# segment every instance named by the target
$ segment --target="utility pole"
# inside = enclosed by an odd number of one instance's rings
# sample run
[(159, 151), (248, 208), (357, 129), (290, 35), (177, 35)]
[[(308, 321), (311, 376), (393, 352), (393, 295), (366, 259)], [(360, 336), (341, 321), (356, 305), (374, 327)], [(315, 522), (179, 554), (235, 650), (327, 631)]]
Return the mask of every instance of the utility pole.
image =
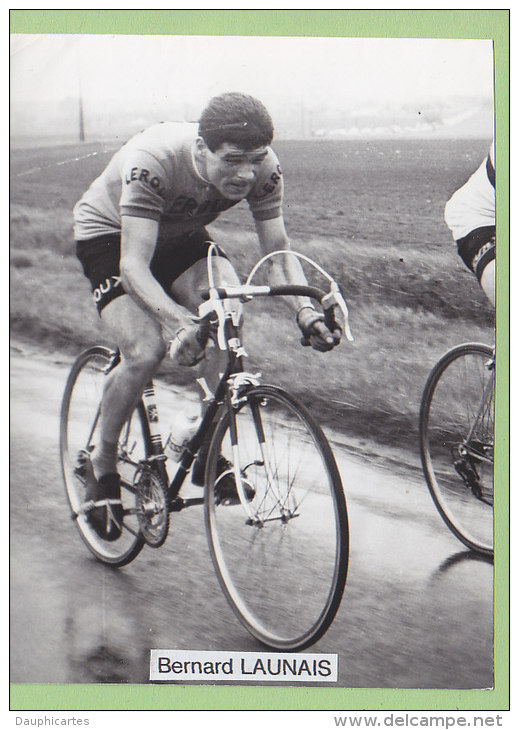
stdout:
[(83, 143), (85, 140), (84, 123), (84, 119), (83, 106), (81, 93), (80, 91), (79, 102), (79, 140)]
[(85, 142), (84, 112), (82, 94), (81, 77), (79, 48), (78, 47), (76, 56), (77, 60), (77, 67), (79, 106), (79, 138), (80, 142)]

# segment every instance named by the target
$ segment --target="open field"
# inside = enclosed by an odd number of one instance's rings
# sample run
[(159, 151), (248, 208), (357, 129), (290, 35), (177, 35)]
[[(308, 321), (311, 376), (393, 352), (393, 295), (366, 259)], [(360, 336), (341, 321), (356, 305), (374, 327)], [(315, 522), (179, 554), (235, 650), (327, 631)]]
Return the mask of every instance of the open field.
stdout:
[[(294, 248), (314, 257), (339, 280), (348, 302), (355, 341), (324, 355), (299, 347), (298, 331), (287, 306), (279, 302), (255, 302), (250, 305), (244, 335), (251, 370), (262, 372), (265, 381), (281, 382), (300, 395), (325, 421), (356, 436), (415, 445), (420, 394), (430, 367), (444, 350), (464, 340), (493, 341), (493, 315), (473, 276), (464, 268), (442, 218), (445, 201), (478, 165), (488, 149), (487, 140), (453, 141), (358, 141), (278, 142), (275, 147), (284, 168), (286, 192), (285, 217)], [(89, 295), (89, 286), (74, 255), (71, 211), (75, 202), (106, 163), (117, 145), (93, 144), (13, 150), (11, 158), (11, 325), (14, 334), (73, 352), (98, 339), (98, 317)], [(244, 277), (258, 257), (252, 220), (244, 203), (223, 215), (212, 229)], [(167, 366), (167, 376), (178, 383), (192, 383), (197, 370)]]

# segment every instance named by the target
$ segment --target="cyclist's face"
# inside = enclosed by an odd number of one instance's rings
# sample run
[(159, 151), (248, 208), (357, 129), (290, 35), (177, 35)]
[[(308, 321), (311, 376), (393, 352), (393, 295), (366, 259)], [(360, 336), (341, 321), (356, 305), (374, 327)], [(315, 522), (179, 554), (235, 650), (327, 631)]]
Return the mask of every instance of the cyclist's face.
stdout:
[(199, 158), (202, 163), (203, 176), (226, 198), (232, 200), (241, 200), (247, 196), (255, 182), (260, 167), (268, 153), (268, 149), (265, 145), (252, 150), (245, 150), (233, 144), (225, 142), (213, 153), (204, 143), (198, 147)]

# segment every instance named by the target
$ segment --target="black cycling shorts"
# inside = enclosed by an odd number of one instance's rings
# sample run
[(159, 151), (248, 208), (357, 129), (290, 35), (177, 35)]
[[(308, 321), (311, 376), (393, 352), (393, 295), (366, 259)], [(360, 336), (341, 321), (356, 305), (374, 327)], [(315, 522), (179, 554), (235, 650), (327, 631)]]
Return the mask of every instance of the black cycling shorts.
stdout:
[[(76, 242), (76, 254), (82, 265), (85, 275), (90, 281), (93, 298), (99, 313), (112, 300), (127, 293), (120, 282), (120, 234), (110, 234), (92, 239)], [(206, 258), (208, 250), (212, 242), (208, 232), (203, 228), (167, 242), (158, 244), (150, 265), (151, 272), (167, 294), (171, 296), (171, 284), (197, 261)], [(227, 258), (223, 250), (219, 247), (219, 254)]]
[(459, 255), (470, 270), (474, 272), (480, 282), (484, 270), (488, 263), (496, 258), (496, 235), (495, 226), (485, 226), (475, 229), (463, 238), (456, 241)]

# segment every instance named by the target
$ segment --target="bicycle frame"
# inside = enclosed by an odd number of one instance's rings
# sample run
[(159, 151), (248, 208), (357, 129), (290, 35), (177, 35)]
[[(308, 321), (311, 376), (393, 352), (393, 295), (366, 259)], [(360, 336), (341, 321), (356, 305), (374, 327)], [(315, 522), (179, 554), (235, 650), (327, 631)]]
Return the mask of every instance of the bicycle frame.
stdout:
[[(241, 344), (239, 329), (243, 302), (249, 301), (256, 296), (277, 296), (284, 295), (307, 296), (317, 300), (326, 312), (331, 312), (336, 305), (342, 311), (347, 339), (353, 340), (348, 322), (348, 309), (337, 284), (324, 270), (309, 258), (296, 252), (283, 250), (272, 252), (259, 261), (250, 272), (245, 285), (217, 289), (215, 282), (212, 261), (219, 251), (213, 243), (208, 250), (207, 265), (209, 289), (200, 293), (205, 300), (199, 307), (199, 321), (216, 313), (218, 323), (216, 340), (219, 348), (227, 353), (227, 364), (213, 395), (206, 389), (207, 408), (195, 433), (185, 446), (174, 476), (170, 481), (165, 464), (164, 468), (169, 484), (167, 495), (168, 506), (171, 511), (179, 511), (185, 507), (203, 503), (203, 497), (183, 499), (179, 497), (180, 490), (204, 440), (209, 438), (216, 423), (217, 412), (225, 406), (230, 414), (232, 448), (238, 448), (232, 411), (237, 404), (240, 388), (259, 384), (259, 374), (253, 375), (244, 371), (243, 357), (247, 355)], [(262, 264), (274, 256), (288, 254), (304, 260), (313, 265), (330, 283), (330, 291), (326, 293), (316, 288), (303, 285), (261, 286), (251, 284), (252, 279)], [(144, 389), (143, 396), (151, 436), (152, 456), (147, 460), (165, 459), (159, 425), (159, 419), (154, 386), (151, 380)], [(250, 518), (255, 519), (245, 498), (241, 475), (236, 468), (235, 479), (242, 503)], [(240, 303), (239, 307), (225, 309), (223, 303), (224, 298), (227, 302), (234, 300)], [(257, 429), (261, 428), (256, 416)]]
[[(195, 433), (184, 448), (174, 476), (170, 481), (168, 476), (169, 487), (167, 493), (168, 504), (171, 511), (178, 511), (187, 506), (203, 503), (203, 498), (195, 498), (183, 500), (178, 500), (178, 495), (185, 479), (192, 465), (198, 451), (205, 438), (209, 437), (217, 414), (225, 401), (228, 389), (227, 382), (231, 375), (236, 372), (243, 372), (242, 362), (230, 351), (230, 356), (224, 373), (207, 407), (200, 423)], [(147, 459), (148, 463), (164, 457), (164, 447), (159, 428), (159, 416), (155, 390), (153, 381), (149, 381), (143, 392), (143, 400), (151, 436), (151, 457)]]
[(488, 363), (488, 369), (492, 371), (492, 375), (485, 386), (485, 389), (475, 417), (469, 433), (466, 438), (463, 445), (467, 450), (470, 455), (483, 459), (489, 463), (493, 463), (493, 459), (489, 459), (485, 454), (474, 453), (470, 446), (476, 432), (485, 415), (493, 402), (494, 390), (494, 373), (495, 365), (493, 360)]

